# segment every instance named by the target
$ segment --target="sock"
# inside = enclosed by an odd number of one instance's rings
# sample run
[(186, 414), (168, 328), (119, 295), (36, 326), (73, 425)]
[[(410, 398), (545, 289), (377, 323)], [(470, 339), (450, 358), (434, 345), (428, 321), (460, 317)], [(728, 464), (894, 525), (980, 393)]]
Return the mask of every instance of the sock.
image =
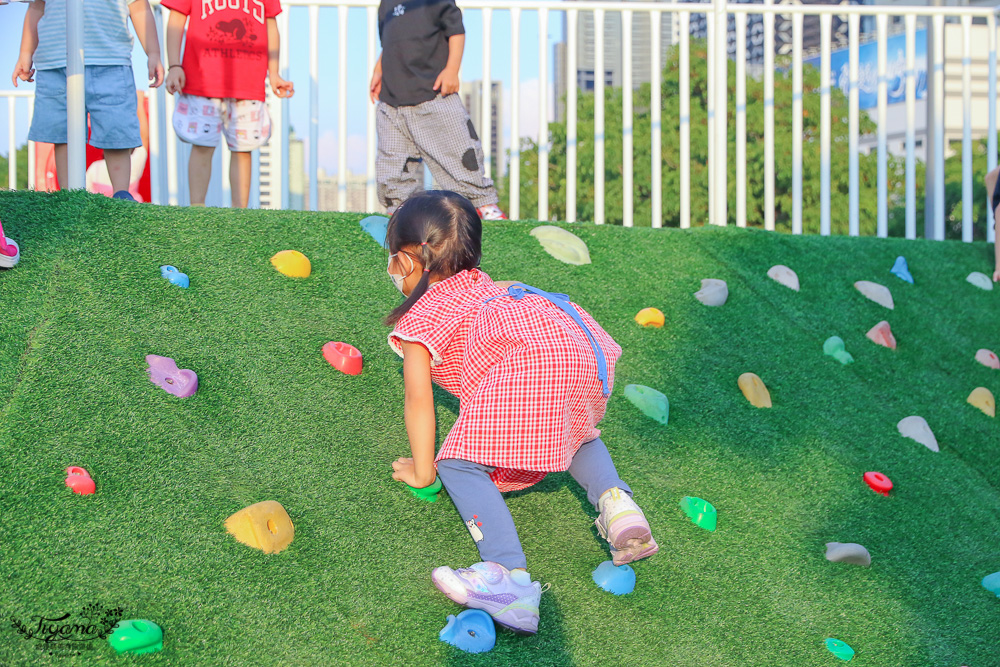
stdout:
[(531, 584), (531, 580), (530, 576), (524, 568), (517, 568), (510, 571), (511, 579), (520, 586), (528, 586)]

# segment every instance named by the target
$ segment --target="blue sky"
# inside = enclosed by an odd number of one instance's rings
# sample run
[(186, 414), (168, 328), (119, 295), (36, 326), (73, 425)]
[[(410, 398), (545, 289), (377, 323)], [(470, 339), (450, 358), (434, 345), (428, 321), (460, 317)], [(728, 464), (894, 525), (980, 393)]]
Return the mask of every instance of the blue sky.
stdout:
[[(349, 168), (357, 172), (363, 171), (365, 162), (364, 151), (366, 131), (367, 89), (370, 74), (367, 63), (367, 14), (364, 8), (355, 8), (348, 11), (348, 60), (347, 79), (349, 103), (347, 109)], [(320, 109), (319, 122), (319, 162), (330, 174), (336, 171), (338, 107), (337, 100), (338, 76), (338, 13), (336, 8), (321, 8), (319, 14)], [(290, 102), (291, 121), (299, 136), (307, 139), (309, 123), (308, 10), (303, 7), (288, 8), (290, 21), (289, 34), (281, 36), (289, 43), (289, 78), (295, 83), (296, 95)], [(521, 21), (520, 123), (522, 136), (537, 133), (539, 60), (537, 12), (523, 10)], [(505, 148), (509, 148), (510, 103), (512, 47), (510, 36), (510, 14), (504, 11), (493, 11), (491, 57), (492, 78), (503, 82), (505, 94), (504, 124), (506, 137)], [(10, 75), (16, 62), (26, 4), (13, 3), (0, 8), (0, 89), (11, 89)], [(464, 13), (467, 40), (461, 75), (463, 80), (481, 79), (482, 70), (481, 11), (469, 10)], [(562, 39), (562, 15), (550, 12), (548, 33), (549, 95), (551, 99), (552, 45)], [(137, 87), (145, 88), (145, 55), (136, 39), (133, 61)], [(17, 145), (25, 141), (27, 133), (27, 108), (25, 102), (17, 102)], [(0, 104), (0, 154), (7, 154), (7, 104)], [(21, 86), (33, 87), (22, 82)]]

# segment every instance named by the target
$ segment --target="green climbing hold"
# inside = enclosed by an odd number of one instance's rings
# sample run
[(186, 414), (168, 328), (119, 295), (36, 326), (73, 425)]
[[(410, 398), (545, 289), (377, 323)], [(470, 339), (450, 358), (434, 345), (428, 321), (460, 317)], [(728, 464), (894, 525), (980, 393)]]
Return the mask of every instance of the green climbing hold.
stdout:
[(630, 384), (625, 387), (625, 396), (631, 402), (645, 415), (665, 425), (669, 422), (669, 401), (663, 393), (649, 387), (642, 385)]
[(157, 624), (147, 620), (136, 619), (118, 621), (111, 635), (108, 636), (108, 641), (112, 648), (118, 653), (144, 654), (158, 651), (163, 648), (163, 631)]
[(855, 652), (849, 645), (842, 641), (828, 637), (825, 641), (826, 648), (838, 658), (845, 661), (849, 661), (854, 657)]
[(435, 478), (435, 481), (429, 486), (421, 488), (417, 488), (407, 485), (414, 497), (427, 502), (436, 502), (439, 493), (442, 489), (442, 484), (439, 478)]
[(823, 348), (824, 354), (832, 357), (844, 365), (854, 362), (853, 356), (845, 350), (845, 345), (843, 340), (837, 336), (832, 336), (824, 342)]
[(709, 531), (715, 531), (717, 524), (717, 512), (713, 505), (706, 500), (696, 497), (685, 496), (681, 499), (680, 504), (681, 509), (691, 520), (696, 525)]
[(552, 225), (542, 225), (532, 229), (530, 234), (538, 239), (543, 248), (553, 257), (565, 263), (576, 265), (583, 265), (591, 263), (588, 249), (585, 243), (572, 232)]

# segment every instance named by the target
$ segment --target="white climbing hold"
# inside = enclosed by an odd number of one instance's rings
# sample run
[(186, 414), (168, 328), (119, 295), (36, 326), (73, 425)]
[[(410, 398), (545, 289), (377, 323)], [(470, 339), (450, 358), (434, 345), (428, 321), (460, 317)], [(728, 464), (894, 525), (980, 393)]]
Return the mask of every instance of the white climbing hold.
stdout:
[(767, 275), (774, 280), (783, 285), (795, 291), (799, 291), (800, 285), (797, 275), (793, 270), (786, 266), (778, 264), (772, 267), (768, 270)]
[(542, 246), (551, 256), (565, 263), (576, 265), (583, 265), (591, 263), (588, 249), (585, 243), (574, 234), (559, 227), (548, 225), (542, 225), (532, 229), (530, 234), (539, 240)]
[(894, 304), (890, 290), (885, 286), (869, 281), (858, 281), (853, 284), (864, 296), (889, 309), (894, 309)]
[(728, 296), (728, 288), (725, 280), (715, 279), (704, 279), (701, 281), (702, 289), (695, 293), (695, 297), (703, 304), (709, 306), (720, 306), (726, 303)]
[(909, 416), (900, 421), (897, 426), (899, 433), (905, 437), (910, 438), (924, 445), (929, 449), (935, 452), (939, 452), (939, 445), (934, 435), (925, 419), (919, 416)]

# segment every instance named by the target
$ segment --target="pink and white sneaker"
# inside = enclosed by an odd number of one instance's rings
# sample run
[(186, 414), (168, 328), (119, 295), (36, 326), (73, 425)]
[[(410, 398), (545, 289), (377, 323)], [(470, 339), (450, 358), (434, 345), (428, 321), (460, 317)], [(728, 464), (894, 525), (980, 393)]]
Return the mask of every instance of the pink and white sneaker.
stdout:
[(472, 609), (480, 609), (490, 614), (497, 623), (521, 634), (533, 634), (537, 632), (539, 617), (539, 605), (542, 588), (538, 582), (532, 582), (529, 575), (522, 571), (511, 572), (497, 562), (478, 562), (468, 568), (454, 570), (445, 566), (435, 568), (432, 572), (432, 580), (436, 587), (451, 600)]
[(482, 220), (507, 220), (507, 218), (497, 204), (490, 204), (477, 208), (477, 210)]
[(658, 551), (658, 546), (652, 537), (649, 525), (642, 511), (627, 493), (616, 487), (608, 490), (599, 498), (600, 515), (594, 522), (600, 534), (610, 543), (613, 563), (617, 566), (650, 556)]

